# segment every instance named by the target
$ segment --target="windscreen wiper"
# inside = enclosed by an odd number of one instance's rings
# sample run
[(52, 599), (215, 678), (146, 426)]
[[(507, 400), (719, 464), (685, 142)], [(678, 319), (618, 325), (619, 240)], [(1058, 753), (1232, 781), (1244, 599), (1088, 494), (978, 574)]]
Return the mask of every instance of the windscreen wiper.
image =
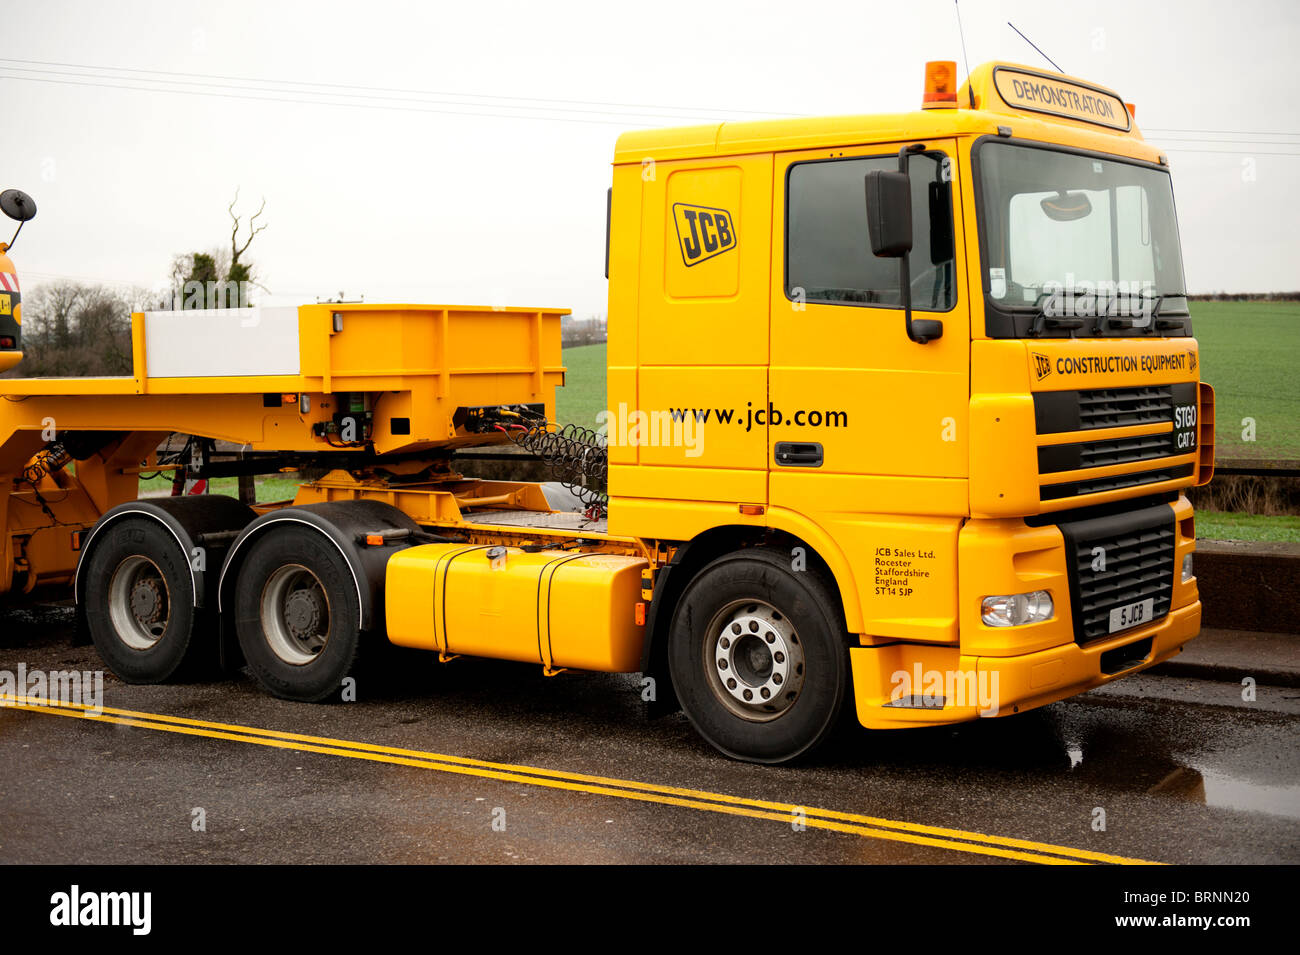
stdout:
[(1184, 329), (1188, 316), (1181, 316), (1161, 319), (1158, 314), (1160, 305), (1165, 297), (1178, 297), (1185, 296), (1185, 293), (1172, 293), (1171, 295), (1158, 297), (1152, 311), (1152, 319), (1154, 327), (1161, 330)]
[[(1181, 327), (1181, 322), (1175, 320), (1172, 326), (1167, 320), (1161, 321), (1158, 317), (1160, 308), (1165, 295), (1156, 295), (1153, 300), (1148, 295), (1130, 295), (1126, 297), (1131, 301), (1139, 300), (1144, 303), (1152, 301), (1146, 323), (1139, 325), (1134, 317), (1118, 317), (1111, 315), (1105, 316), (1107, 328), (1109, 330), (1142, 328), (1148, 334), (1152, 333), (1158, 328)], [(1108, 300), (1112, 305), (1121, 299), (1117, 293)]]
[[(1105, 319), (1107, 330), (1132, 329), (1139, 327), (1133, 317), (1118, 317), (1111, 314), (1105, 314)], [(1116, 294), (1108, 299), (1109, 304), (1108, 313), (1112, 311), (1114, 306), (1119, 302), (1120, 296)], [(1159, 306), (1160, 297), (1156, 297), (1155, 304), (1152, 313), (1153, 317)], [(1129, 296), (1130, 300), (1140, 298), (1145, 303), (1147, 296)], [(1151, 320), (1140, 327), (1150, 328)]]
[(1048, 325), (1055, 329), (1076, 330), (1083, 327), (1084, 323), (1082, 319), (1077, 317), (1057, 316), (1047, 315), (1047, 307), (1044, 298), (1051, 301), (1052, 293), (1043, 292), (1035, 299), (1034, 310), (1035, 308), (1034, 318), (1029, 334), (1033, 337), (1038, 337), (1042, 335)]
[(1126, 329), (1143, 328), (1149, 335), (1161, 330), (1184, 329), (1185, 317), (1160, 318), (1159, 313), (1165, 297), (1171, 297), (1163, 294), (1155, 296), (1153, 300), (1146, 296), (1132, 296), (1144, 302), (1151, 301), (1148, 320), (1145, 324), (1139, 326), (1133, 318), (1107, 317), (1107, 326), (1111, 329)]

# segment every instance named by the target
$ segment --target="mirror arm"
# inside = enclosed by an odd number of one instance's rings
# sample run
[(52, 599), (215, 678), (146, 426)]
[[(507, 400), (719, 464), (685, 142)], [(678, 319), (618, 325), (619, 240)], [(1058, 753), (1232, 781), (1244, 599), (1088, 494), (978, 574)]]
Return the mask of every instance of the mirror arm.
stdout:
[[(911, 300), (909, 255), (905, 254), (900, 257), (899, 273), (900, 277), (900, 302), (904, 311), (906, 332), (909, 339), (919, 344), (925, 344), (942, 336), (943, 332), (943, 322), (935, 319), (913, 320)], [(902, 147), (899, 151), (899, 172), (909, 175), (909, 154), (924, 152), (925, 144), (915, 143)]]
[[(913, 324), (910, 285), (910, 268), (909, 261), (910, 255), (902, 255), (899, 260), (900, 302), (904, 311), (906, 331), (909, 339), (915, 342), (918, 341)], [(919, 342), (924, 344), (924, 339)]]

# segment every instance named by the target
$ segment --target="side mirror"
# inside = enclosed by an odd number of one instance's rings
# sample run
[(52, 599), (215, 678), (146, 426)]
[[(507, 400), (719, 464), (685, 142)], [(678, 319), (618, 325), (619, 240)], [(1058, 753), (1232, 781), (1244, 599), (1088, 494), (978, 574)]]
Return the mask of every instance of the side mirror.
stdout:
[(20, 190), (14, 189), (9, 189), (0, 193), (0, 211), (10, 218), (21, 223), (28, 221), (35, 217), (37, 209), (35, 202), (30, 196)]
[(911, 341), (922, 345), (943, 335), (943, 323), (937, 320), (913, 320), (911, 306), (911, 283), (908, 257), (913, 245), (911, 185), (907, 167), (909, 146), (900, 150), (900, 171), (869, 171), (864, 178), (869, 238), (873, 254), (878, 257), (899, 259), (899, 279), (900, 303), (904, 310), (906, 333)]
[(866, 174), (865, 182), (868, 228), (872, 252), (877, 257), (902, 258), (910, 252), (913, 244), (910, 179), (906, 173), (893, 171), (873, 171)]
[(33, 199), (21, 190), (9, 189), (0, 193), (0, 211), (10, 218), (16, 220), (19, 224), (12, 238), (7, 244), (0, 242), (0, 250), (7, 251), (13, 247), (24, 223), (35, 217), (36, 213), (36, 205)]

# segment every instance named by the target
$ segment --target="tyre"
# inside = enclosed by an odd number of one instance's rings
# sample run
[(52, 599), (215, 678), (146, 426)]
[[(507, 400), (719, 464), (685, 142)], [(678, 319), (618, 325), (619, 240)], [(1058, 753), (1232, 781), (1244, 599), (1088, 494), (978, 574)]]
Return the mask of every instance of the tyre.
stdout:
[(318, 703), (331, 697), (341, 698), (342, 683), (352, 670), (360, 646), (359, 602), (353, 573), (335, 545), (322, 534), (296, 525), (270, 527), (254, 544), (239, 569), (233, 603), (239, 644), (252, 673), (268, 691), (280, 698)]
[(703, 738), (725, 755), (741, 760), (771, 764), (787, 762), (809, 753), (835, 730), (845, 697), (849, 671), (847, 642), (833, 591), (815, 571), (792, 571), (788, 554), (756, 548), (727, 555), (708, 564), (688, 585), (675, 610), (668, 638), (668, 658), (673, 684), (688, 719)]
[(97, 651), (110, 670), (128, 684), (161, 684), (196, 667), (205, 649), (210, 649), (208, 619), (194, 607), (194, 586), (188, 559), (171, 533), (161, 523), (145, 518), (127, 517), (114, 522), (92, 544), (85, 573), (84, 609), (87, 626)]

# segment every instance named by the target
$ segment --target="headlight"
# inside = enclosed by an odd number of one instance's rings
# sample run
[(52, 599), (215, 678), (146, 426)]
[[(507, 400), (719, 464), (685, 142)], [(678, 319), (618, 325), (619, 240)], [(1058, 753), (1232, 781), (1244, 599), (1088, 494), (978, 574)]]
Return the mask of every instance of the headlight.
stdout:
[(1049, 620), (1054, 613), (1053, 600), (1047, 591), (1036, 591), (1024, 594), (987, 596), (983, 598), (981, 608), (982, 621), (987, 625), (994, 627), (1006, 627), (1019, 626)]
[(1193, 579), (1194, 575), (1193, 568), (1193, 554), (1190, 553), (1185, 556), (1182, 564), (1181, 577), (1182, 582), (1186, 583)]

